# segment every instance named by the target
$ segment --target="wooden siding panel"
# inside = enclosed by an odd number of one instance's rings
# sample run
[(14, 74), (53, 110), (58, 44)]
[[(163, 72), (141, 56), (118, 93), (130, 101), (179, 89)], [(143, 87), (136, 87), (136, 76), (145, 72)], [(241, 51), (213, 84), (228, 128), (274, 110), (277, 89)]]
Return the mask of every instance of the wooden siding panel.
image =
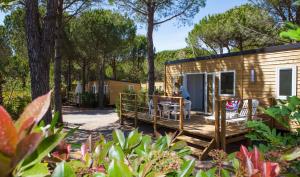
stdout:
[[(270, 102), (268, 98), (276, 96), (276, 68), (282, 66), (293, 65), (297, 65), (297, 95), (300, 96), (300, 49), (295, 50), (283, 51), (278, 52), (255, 54), (240, 56), (229, 57), (217, 59), (208, 60), (204, 60), (182, 63), (175, 64), (166, 66), (166, 91), (169, 96), (172, 90), (172, 78), (174, 75), (178, 75), (182, 73), (186, 73), (217, 72), (216, 77), (217, 76), (220, 71), (232, 70), (236, 70), (236, 96), (244, 98), (257, 98), (261, 99), (261, 104), (267, 104)], [(255, 82), (251, 82), (251, 68), (254, 68), (255, 72)], [(218, 94), (218, 76), (216, 78), (216, 91)]]
[[(245, 71), (243, 83), (244, 87), (243, 88), (243, 92), (244, 97), (266, 97), (264, 98), (271, 97), (276, 97), (276, 71), (277, 67), (280, 67), (290, 65), (296, 65), (298, 69), (297, 70), (297, 95), (300, 96), (300, 88), (299, 84), (300, 78), (300, 74), (299, 70), (300, 66), (300, 50), (294, 50), (290, 51), (286, 51), (270, 53), (251, 55), (244, 55), (244, 61)], [(250, 72), (251, 68), (255, 68), (256, 81), (252, 83), (251, 78)]]

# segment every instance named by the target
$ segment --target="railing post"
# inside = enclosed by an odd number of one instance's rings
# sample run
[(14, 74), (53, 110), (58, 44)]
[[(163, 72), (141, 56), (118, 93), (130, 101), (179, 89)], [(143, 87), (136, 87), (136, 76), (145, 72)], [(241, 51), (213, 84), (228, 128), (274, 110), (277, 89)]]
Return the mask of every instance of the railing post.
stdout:
[(124, 123), (122, 112), (122, 93), (120, 93), (120, 106), (119, 110), (120, 120), (121, 125), (125, 124)]
[(154, 133), (155, 132), (157, 132), (157, 113), (158, 99), (156, 95), (153, 95), (152, 99), (153, 98), (154, 113), (153, 124)]
[(252, 99), (248, 99), (248, 121), (251, 121), (252, 119)]
[(181, 97), (179, 100), (180, 109), (179, 124), (179, 130), (183, 131), (181, 130), (183, 130), (184, 122), (183, 123), (184, 119), (184, 98)]
[(220, 108), (219, 104), (220, 106), (220, 101), (218, 100), (214, 101), (216, 102), (214, 111), (215, 121), (215, 136), (216, 144), (216, 148), (220, 148)]
[(137, 94), (135, 94), (135, 105), (134, 110), (135, 108), (134, 112), (135, 110), (135, 122), (134, 123), (136, 129), (137, 126), (137, 120), (138, 116), (137, 107)]
[(226, 150), (226, 100), (224, 100), (220, 102), (221, 104), (220, 103), (221, 117), (221, 131), (220, 135), (221, 147), (225, 152)]

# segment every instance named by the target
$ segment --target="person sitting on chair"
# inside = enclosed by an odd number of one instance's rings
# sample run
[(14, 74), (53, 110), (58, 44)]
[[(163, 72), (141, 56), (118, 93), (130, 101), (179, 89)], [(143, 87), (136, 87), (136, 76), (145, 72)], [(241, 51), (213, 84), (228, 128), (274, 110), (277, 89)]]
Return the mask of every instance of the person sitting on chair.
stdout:
[(190, 100), (190, 95), (187, 90), (184, 86), (179, 84), (180, 83), (175, 83), (175, 85), (179, 90), (180, 95), (185, 99), (188, 100)]

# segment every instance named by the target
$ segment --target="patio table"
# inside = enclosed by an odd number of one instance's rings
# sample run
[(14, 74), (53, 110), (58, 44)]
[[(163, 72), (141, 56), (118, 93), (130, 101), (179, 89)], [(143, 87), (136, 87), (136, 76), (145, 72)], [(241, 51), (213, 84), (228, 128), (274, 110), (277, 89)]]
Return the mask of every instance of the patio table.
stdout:
[[(168, 119), (171, 119), (171, 113), (173, 112), (177, 113), (179, 111), (177, 111), (179, 107), (179, 104), (177, 103), (173, 103), (170, 101), (163, 101), (158, 103), (160, 104), (158, 105), (161, 105), (163, 109), (162, 110), (162, 116), (166, 115), (167, 113)], [(175, 113), (175, 120), (177, 120), (177, 116)]]

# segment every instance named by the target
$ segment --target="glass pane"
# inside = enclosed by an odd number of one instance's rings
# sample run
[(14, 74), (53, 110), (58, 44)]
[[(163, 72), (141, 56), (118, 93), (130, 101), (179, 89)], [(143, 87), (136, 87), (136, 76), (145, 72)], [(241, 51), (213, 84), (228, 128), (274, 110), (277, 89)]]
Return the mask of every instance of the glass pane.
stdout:
[(282, 96), (291, 96), (292, 94), (292, 69), (282, 69), (280, 70), (279, 87), (279, 95)]
[(234, 72), (229, 72), (227, 73), (221, 73), (221, 94), (234, 94)]

